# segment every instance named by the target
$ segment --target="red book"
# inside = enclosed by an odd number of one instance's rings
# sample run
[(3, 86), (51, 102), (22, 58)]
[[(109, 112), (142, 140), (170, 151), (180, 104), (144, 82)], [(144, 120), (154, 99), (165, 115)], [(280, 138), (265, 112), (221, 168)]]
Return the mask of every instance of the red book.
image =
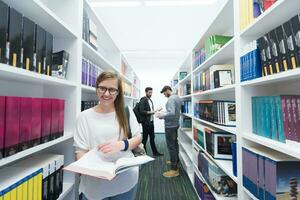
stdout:
[(12, 155), (18, 152), (19, 137), (20, 125), (19, 120), (20, 122), (20, 97), (15, 97), (9, 96), (11, 97), (6, 97), (6, 105), (5, 120), (6, 118), (5, 125), (5, 138), (4, 142), (5, 146), (4, 151), (4, 157), (7, 157)]
[(264, 11), (265, 11), (273, 5), (277, 0), (264, 0)]
[(38, 98), (33, 98), (32, 101), (32, 132), (31, 136), (32, 146), (35, 146), (40, 144), (41, 134), (41, 113), (42, 103), (42, 99)]
[(42, 120), (41, 135), (42, 141), (40, 142), (44, 143), (50, 141), (51, 125), (51, 117), (52, 111), (51, 113), (52, 106), (51, 108), (52, 100), (50, 99), (45, 98), (47, 99), (42, 99)]
[(0, 159), (4, 157), (4, 142), (5, 126), (5, 96), (0, 96)]
[(52, 103), (52, 107), (51, 122), (51, 139), (53, 139), (57, 138), (57, 137), (59, 130), (59, 100), (57, 99), (51, 99)]
[(30, 143), (31, 132), (32, 128), (31, 124), (32, 118), (32, 98), (28, 97), (21, 97), (20, 100), (20, 133), (19, 138), (20, 136), (19, 149), (21, 151), (27, 149), (31, 146)]
[(63, 136), (64, 132), (64, 112), (65, 104), (65, 100), (61, 99), (59, 101), (59, 136)]

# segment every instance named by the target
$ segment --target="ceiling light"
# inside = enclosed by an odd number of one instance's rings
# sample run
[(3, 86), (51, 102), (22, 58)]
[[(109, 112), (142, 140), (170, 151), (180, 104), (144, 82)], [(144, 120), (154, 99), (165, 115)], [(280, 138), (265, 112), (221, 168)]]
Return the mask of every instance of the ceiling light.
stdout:
[(90, 3), (93, 7), (133, 7), (142, 6), (142, 2), (140, 1), (94, 1)]
[(217, 1), (215, 0), (147, 0), (144, 2), (146, 6), (182, 6), (199, 5), (210, 5), (215, 3)]

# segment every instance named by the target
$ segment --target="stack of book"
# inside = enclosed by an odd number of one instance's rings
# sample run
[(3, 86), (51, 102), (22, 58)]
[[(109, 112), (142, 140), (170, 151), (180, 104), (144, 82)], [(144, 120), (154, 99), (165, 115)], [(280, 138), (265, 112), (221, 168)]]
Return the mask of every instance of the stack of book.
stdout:
[(199, 170), (206, 182), (211, 188), (214, 192), (218, 194), (227, 197), (237, 196), (237, 184), (227, 175), (211, 160), (203, 153), (199, 151), (198, 158), (198, 168)]
[(194, 64), (193, 69), (194, 69), (201, 65), (206, 59), (205, 52), (205, 48), (201, 48), (199, 51), (195, 51), (194, 56)]
[(196, 92), (200, 92), (230, 85), (234, 83), (234, 66), (232, 65), (212, 65), (212, 66), (208, 68), (208, 69), (197, 74), (195, 74), (193, 86), (194, 91)]
[(0, 96), (0, 158), (10, 156), (16, 153), (37, 145), (57, 138), (62, 136), (64, 131), (64, 100), (60, 99), (56, 99), (23, 97), (3, 96)]
[(82, 58), (82, 84), (85, 85), (93, 87), (96, 87), (96, 84), (97, 78), (103, 71), (100, 67), (96, 65), (92, 62), (89, 60), (85, 58)]
[(231, 40), (232, 36), (214, 35), (212, 35), (206, 39), (205, 44), (205, 55), (206, 59), (207, 59), (220, 49), (230, 40)]
[(62, 169), (64, 164), (64, 155), (44, 154), (39, 154), (41, 155), (34, 156), (16, 163), (11, 166), (1, 169), (0, 176), (1, 181), (0, 186), (0, 199), (53, 199), (57, 199), (63, 190), (63, 173)]
[(180, 94), (181, 93), (180, 95), (182, 96), (189, 95), (191, 94), (191, 85), (192, 84), (188, 83), (184, 85), (183, 85), (180, 90)]
[(235, 103), (234, 101), (230, 101), (210, 100), (201, 100), (197, 103), (195, 103), (194, 108), (194, 116), (201, 119), (217, 124), (225, 126), (236, 126), (236, 110)]
[(254, 19), (258, 17), (259, 16), (273, 5), (277, 0), (244, 0), (240, 1), (240, 30), (242, 30), (244, 29), (250, 24), (254, 21)]
[(258, 199), (272, 199), (276, 200), (283, 199), (299, 199), (300, 197), (299, 189), (300, 173), (300, 164), (299, 160), (287, 156), (278, 152), (275, 153), (270, 151), (271, 150), (261, 147), (254, 147), (248, 148), (242, 147), (243, 181), (243, 186), (250, 192)]
[(300, 95), (282, 95), (280, 96), (266, 96), (252, 97), (252, 125), (253, 133), (274, 140), (291, 144), (300, 142), (300, 121), (299, 117), (300, 109)]
[(98, 46), (97, 41), (97, 27), (93, 20), (89, 18), (88, 14), (84, 8), (83, 13), (83, 36), (82, 36), (84, 40), (88, 43), (97, 51)]
[(93, 107), (97, 105), (98, 105), (98, 101), (81, 101), (81, 111), (83, 111)]
[(192, 128), (192, 119), (187, 117), (183, 117), (185, 118), (181, 118), (180, 121), (180, 127), (183, 128)]
[(183, 101), (182, 103), (181, 112), (183, 113), (187, 113), (188, 114), (192, 112), (192, 105), (190, 100), (186, 101)]

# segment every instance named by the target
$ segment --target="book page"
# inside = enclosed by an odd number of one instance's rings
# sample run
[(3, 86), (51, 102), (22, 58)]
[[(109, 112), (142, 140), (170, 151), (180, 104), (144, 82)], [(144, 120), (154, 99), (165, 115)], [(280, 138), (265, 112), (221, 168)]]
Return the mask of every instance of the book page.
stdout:
[(81, 159), (72, 163), (63, 169), (69, 171), (95, 177), (100, 178), (111, 180), (115, 175), (115, 170), (116, 168), (115, 163), (107, 161), (101, 156), (101, 152), (100, 152), (95, 149), (88, 151)]
[(120, 173), (128, 169), (128, 168), (136, 166), (141, 165), (154, 160), (155, 159), (149, 156), (145, 155), (146, 156), (131, 157), (125, 158), (121, 158), (117, 160), (116, 165), (116, 174)]

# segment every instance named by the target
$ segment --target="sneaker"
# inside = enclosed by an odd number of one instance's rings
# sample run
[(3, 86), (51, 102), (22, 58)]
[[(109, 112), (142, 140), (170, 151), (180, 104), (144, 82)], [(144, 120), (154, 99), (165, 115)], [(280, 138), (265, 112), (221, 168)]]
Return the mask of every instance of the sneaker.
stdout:
[(167, 159), (166, 164), (170, 165), (172, 163), (170, 162), (172, 161), (168, 160)]
[(167, 178), (170, 178), (179, 176), (179, 170), (178, 169), (176, 170), (170, 170), (166, 172), (163, 173), (163, 176)]
[(164, 154), (157, 152), (158, 153), (154, 153), (153, 156), (156, 157), (163, 156)]

